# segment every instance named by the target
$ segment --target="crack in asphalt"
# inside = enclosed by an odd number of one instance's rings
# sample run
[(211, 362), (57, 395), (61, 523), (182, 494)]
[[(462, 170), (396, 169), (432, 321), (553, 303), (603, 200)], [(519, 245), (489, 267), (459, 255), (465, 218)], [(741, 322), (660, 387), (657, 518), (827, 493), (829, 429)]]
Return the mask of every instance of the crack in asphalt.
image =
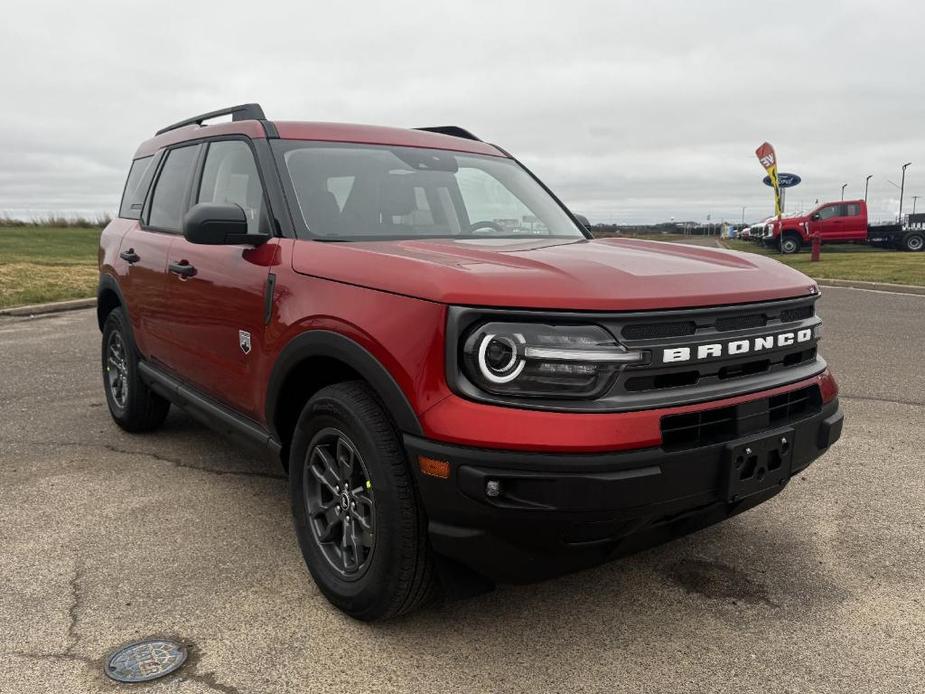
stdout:
[(6, 439), (0, 441), (1, 443), (37, 446), (68, 446), (95, 449), (104, 449), (118, 454), (142, 456), (180, 468), (193, 470), (219, 476), (236, 476), (283, 480), (287, 478), (285, 474), (259, 471), (246, 471), (222, 469), (194, 465), (183, 461), (156, 453), (120, 447), (112, 444), (96, 444), (68, 441), (49, 441), (15, 440)]
[(859, 396), (841, 393), (838, 394), (839, 399), (863, 401), (868, 402), (874, 402), (921, 407), (925, 407), (925, 402), (920, 402), (908, 400), (884, 398), (869, 396)]
[(71, 603), (68, 609), (68, 617), (69, 621), (67, 631), (69, 644), (64, 651), (65, 655), (71, 655), (79, 643), (80, 637), (78, 630), (78, 624), (79, 612), (82, 608), (83, 602), (81, 587), (81, 583), (83, 578), (84, 566), (82, 561), (79, 557), (75, 560), (74, 571), (69, 582), (69, 587), (71, 595)]

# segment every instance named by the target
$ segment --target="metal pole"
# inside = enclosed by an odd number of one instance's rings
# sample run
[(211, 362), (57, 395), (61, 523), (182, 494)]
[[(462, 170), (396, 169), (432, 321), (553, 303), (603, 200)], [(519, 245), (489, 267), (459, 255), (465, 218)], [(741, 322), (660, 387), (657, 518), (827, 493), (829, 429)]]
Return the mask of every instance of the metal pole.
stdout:
[(868, 193), (869, 181), (872, 177), (872, 175), (868, 175), (866, 178), (865, 183), (865, 193), (864, 197), (865, 203), (867, 202), (868, 198)]
[(913, 202), (913, 209), (912, 214), (915, 215), (916, 211), (916, 207), (917, 199), (922, 196), (916, 195), (912, 196)]
[(845, 190), (847, 186), (847, 183), (846, 183), (842, 185), (841, 190), (841, 200), (844, 200), (844, 196)]
[(746, 207), (743, 206), (742, 209), (742, 224), (744, 227), (745, 221), (745, 213)]
[(902, 176), (900, 188), (900, 194), (899, 217), (899, 223), (902, 224), (903, 197), (904, 193), (904, 186), (905, 172), (907, 167), (911, 165), (911, 161), (902, 165)]

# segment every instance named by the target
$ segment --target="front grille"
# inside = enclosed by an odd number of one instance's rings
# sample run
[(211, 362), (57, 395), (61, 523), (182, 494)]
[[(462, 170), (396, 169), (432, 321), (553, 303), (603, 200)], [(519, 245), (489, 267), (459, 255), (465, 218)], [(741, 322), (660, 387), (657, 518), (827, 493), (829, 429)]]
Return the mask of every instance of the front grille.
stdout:
[(696, 331), (696, 323), (689, 321), (683, 322), (658, 323), (654, 324), (639, 324), (629, 325), (624, 328), (622, 332), (623, 337), (628, 340), (635, 340), (654, 339), (686, 336), (693, 335)]
[[(771, 348), (753, 349), (751, 341), (757, 338), (798, 331), (814, 330), (820, 321), (815, 315), (815, 295), (799, 299), (738, 306), (665, 312), (661, 314), (639, 314), (608, 325), (614, 333), (621, 336), (628, 349), (648, 352), (652, 358), (645, 364), (628, 366), (616, 377), (610, 395), (639, 394), (654, 395), (663, 391), (667, 395), (699, 389), (719, 388), (724, 385), (762, 378), (769, 379), (788, 370), (803, 367), (804, 372), (817, 357), (815, 332), (808, 341), (787, 345), (775, 345)], [(749, 350), (733, 353), (729, 349), (719, 356), (701, 359), (691, 358), (675, 361), (661, 360), (657, 357), (665, 350), (688, 348), (694, 353), (700, 345), (729, 343), (743, 340), (750, 345)]]
[(767, 325), (767, 317), (763, 314), (748, 315), (725, 317), (717, 319), (715, 324), (717, 331), (722, 331), (741, 330), (751, 328), (762, 327)]
[(664, 416), (661, 421), (662, 446), (667, 450), (678, 450), (725, 442), (739, 437), (769, 429), (786, 426), (819, 412), (822, 404), (819, 386), (812, 386), (732, 406), (707, 410), (692, 413)]
[(780, 317), (781, 322), (784, 323), (794, 322), (804, 320), (812, 317), (814, 313), (814, 309), (811, 305), (786, 310), (782, 311)]

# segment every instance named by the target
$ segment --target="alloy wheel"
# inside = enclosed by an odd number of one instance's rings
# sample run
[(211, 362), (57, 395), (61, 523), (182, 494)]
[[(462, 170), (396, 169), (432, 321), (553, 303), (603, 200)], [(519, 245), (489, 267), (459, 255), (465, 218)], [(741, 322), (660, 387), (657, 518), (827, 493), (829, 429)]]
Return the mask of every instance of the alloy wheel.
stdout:
[(125, 344), (119, 332), (114, 330), (109, 337), (107, 347), (107, 360), (106, 367), (107, 381), (112, 399), (119, 408), (125, 408), (128, 396), (128, 379)]
[(302, 479), (307, 519), (315, 540), (329, 564), (343, 579), (354, 580), (363, 575), (368, 567), (375, 545), (375, 506), (370, 478), (365, 464), (354, 443), (340, 429), (326, 428), (316, 434), (309, 446), (304, 465)]

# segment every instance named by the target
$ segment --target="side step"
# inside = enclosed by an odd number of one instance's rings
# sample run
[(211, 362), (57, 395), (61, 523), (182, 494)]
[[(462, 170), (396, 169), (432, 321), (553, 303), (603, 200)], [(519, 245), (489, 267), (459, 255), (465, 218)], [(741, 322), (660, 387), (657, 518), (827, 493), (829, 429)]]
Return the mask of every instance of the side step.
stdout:
[(256, 422), (235, 412), (168, 375), (146, 361), (139, 361), (138, 366), (140, 377), (152, 390), (185, 410), (211, 428), (221, 433), (230, 435), (262, 448), (266, 448), (278, 456), (282, 446), (272, 435)]

